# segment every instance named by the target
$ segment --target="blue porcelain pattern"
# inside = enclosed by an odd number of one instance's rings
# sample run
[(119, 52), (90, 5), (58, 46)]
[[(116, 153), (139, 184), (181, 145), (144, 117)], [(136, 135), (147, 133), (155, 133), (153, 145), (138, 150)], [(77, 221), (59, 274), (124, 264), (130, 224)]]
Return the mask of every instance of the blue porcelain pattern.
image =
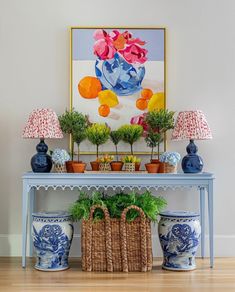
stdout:
[(142, 65), (133, 65), (126, 62), (120, 55), (116, 53), (112, 59), (108, 60), (104, 60), (98, 59), (96, 60), (95, 69), (96, 75), (99, 79), (102, 84), (103, 89), (109, 89), (114, 91), (118, 95), (123, 96), (130, 95), (141, 90), (141, 84), (145, 74), (145, 67)]
[(196, 268), (195, 260), (195, 256), (199, 243), (200, 236), (201, 230), (199, 219), (199, 215), (195, 215), (195, 213), (177, 212), (167, 212), (161, 214), (161, 219), (159, 223), (159, 237), (164, 257), (163, 268), (171, 270), (192, 270)]
[(37, 257), (37, 262), (35, 266), (36, 269), (49, 271), (50, 270), (63, 270), (68, 268), (68, 260), (69, 252), (72, 240), (73, 232), (73, 225), (71, 220), (71, 216), (65, 213), (56, 213), (43, 213), (38, 213), (33, 214), (33, 223), (32, 230), (33, 242), (35, 249)]

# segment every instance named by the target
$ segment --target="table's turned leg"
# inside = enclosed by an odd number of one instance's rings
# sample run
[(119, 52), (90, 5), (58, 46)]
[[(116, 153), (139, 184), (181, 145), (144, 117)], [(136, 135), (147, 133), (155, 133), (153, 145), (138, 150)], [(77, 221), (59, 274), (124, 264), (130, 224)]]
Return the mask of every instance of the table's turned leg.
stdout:
[(201, 230), (201, 257), (204, 258), (205, 254), (205, 189), (206, 188), (202, 187), (200, 189), (200, 212)]
[(209, 224), (209, 237), (210, 255), (210, 267), (213, 268), (214, 262), (214, 239), (213, 228), (214, 230), (213, 221), (213, 181), (211, 181), (209, 182), (208, 191), (208, 206)]
[(29, 237), (30, 235), (29, 244), (30, 242), (29, 249), (29, 254), (31, 258), (33, 255), (33, 242), (31, 234), (32, 222), (32, 214), (35, 210), (35, 192), (36, 192), (35, 188), (31, 188), (30, 193), (30, 203), (29, 220), (29, 224), (30, 232)]
[(29, 197), (27, 183), (23, 182), (23, 186), (22, 203), (22, 267), (25, 268), (26, 266), (26, 257), (27, 239), (27, 226), (28, 208), (28, 195)]

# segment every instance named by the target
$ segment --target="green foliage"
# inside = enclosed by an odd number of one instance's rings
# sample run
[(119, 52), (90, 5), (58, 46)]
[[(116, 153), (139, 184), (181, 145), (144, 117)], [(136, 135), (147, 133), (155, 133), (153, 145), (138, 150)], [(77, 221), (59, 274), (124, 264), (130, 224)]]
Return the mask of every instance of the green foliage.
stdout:
[(118, 144), (122, 139), (122, 132), (119, 128), (118, 130), (114, 130), (110, 132), (110, 138), (114, 145), (115, 145), (116, 154), (116, 158), (117, 162), (119, 160), (118, 155), (118, 150), (117, 146)]
[(73, 109), (74, 110), (70, 111), (66, 110), (65, 113), (59, 116), (59, 120), (61, 128), (64, 133), (71, 134), (72, 138), (72, 159), (73, 161), (74, 143), (74, 142), (77, 144), (78, 148), (78, 161), (79, 159), (79, 147), (81, 143), (86, 137), (86, 129), (89, 123), (88, 118), (88, 117), (83, 115), (83, 114), (78, 112)]
[[(81, 193), (78, 200), (73, 204), (69, 210), (74, 220), (88, 219), (91, 207), (98, 204), (107, 208), (110, 214), (111, 218), (120, 218), (122, 213), (124, 209), (132, 205), (136, 205), (142, 209), (147, 217), (152, 221), (156, 221), (158, 215), (161, 210), (165, 208), (166, 204), (166, 200), (161, 197), (157, 197), (153, 196), (150, 192), (147, 191), (142, 194), (138, 194), (132, 191), (130, 194), (119, 193), (112, 196), (106, 196), (98, 192), (94, 192), (91, 196), (87, 195), (89, 194)], [(139, 215), (138, 211), (131, 209), (127, 214), (127, 220), (132, 221), (138, 217)], [(94, 220), (104, 219), (104, 216), (102, 210), (96, 209), (94, 216)]]
[(92, 144), (96, 145), (97, 149), (96, 148), (97, 155), (97, 159), (98, 157), (99, 145), (101, 145), (105, 143), (109, 138), (110, 132), (110, 128), (105, 124), (94, 123), (89, 127), (87, 128), (86, 133), (88, 139)]
[(122, 140), (125, 142), (130, 144), (131, 149), (131, 153), (133, 156), (133, 143), (137, 141), (142, 136), (143, 130), (142, 126), (138, 125), (128, 125), (128, 124), (120, 127), (119, 130), (121, 131), (122, 135)]
[(141, 159), (135, 156), (131, 155), (128, 155), (122, 158), (122, 160), (123, 163), (140, 163), (141, 161)]

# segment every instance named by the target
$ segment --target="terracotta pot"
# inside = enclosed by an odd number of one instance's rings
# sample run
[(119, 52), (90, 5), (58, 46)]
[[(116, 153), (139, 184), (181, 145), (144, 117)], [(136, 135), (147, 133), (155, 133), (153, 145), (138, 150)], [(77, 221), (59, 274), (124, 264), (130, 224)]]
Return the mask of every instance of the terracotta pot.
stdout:
[(99, 171), (99, 162), (95, 161), (91, 161), (93, 162), (90, 162), (91, 167), (93, 171)]
[(135, 165), (135, 171), (140, 171), (140, 168), (141, 162), (136, 162)]
[(72, 164), (73, 170), (73, 172), (76, 173), (84, 173), (86, 167), (86, 163), (79, 162), (75, 162)]
[(121, 171), (123, 166), (123, 162), (119, 161), (113, 161), (109, 164), (111, 165), (111, 170), (114, 171)]
[(165, 173), (165, 163), (163, 162), (159, 162), (159, 168), (158, 173)]
[(66, 164), (66, 167), (67, 173), (73, 173), (73, 166), (72, 168), (73, 161), (68, 161), (64, 164)]
[(159, 164), (160, 162), (160, 160), (156, 159), (151, 159), (151, 163), (154, 164)]
[(159, 168), (159, 164), (153, 163), (148, 163), (146, 164), (145, 165), (146, 169), (148, 172), (149, 173), (157, 173)]

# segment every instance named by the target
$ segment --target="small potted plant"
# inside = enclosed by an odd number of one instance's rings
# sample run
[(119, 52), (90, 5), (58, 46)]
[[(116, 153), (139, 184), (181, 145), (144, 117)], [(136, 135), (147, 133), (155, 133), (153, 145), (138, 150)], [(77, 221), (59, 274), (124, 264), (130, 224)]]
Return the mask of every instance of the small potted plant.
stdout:
[(112, 171), (121, 171), (123, 166), (123, 162), (121, 161), (119, 161), (118, 150), (118, 144), (122, 139), (122, 132), (119, 128), (119, 130), (115, 130), (110, 132), (110, 138), (114, 145), (115, 145), (116, 159), (116, 160), (111, 162), (111, 167)]
[[(66, 110), (65, 113), (60, 116), (59, 115), (59, 120), (61, 128), (64, 133), (72, 135), (71, 136), (71, 160), (66, 162), (67, 173), (68, 172), (74, 172), (74, 168), (73, 165), (76, 164), (81, 164), (81, 165), (77, 167), (80, 167), (84, 169), (84, 164), (80, 161), (79, 152), (79, 147), (81, 143), (85, 138), (85, 131), (89, 123), (88, 118), (82, 114), (73, 109), (70, 111)], [(74, 144), (76, 143), (78, 147), (78, 162), (74, 162)]]
[(160, 170), (160, 172), (165, 173), (177, 173), (177, 165), (181, 158), (180, 154), (177, 152), (164, 152), (160, 157), (160, 161), (162, 162)]
[(99, 146), (105, 143), (109, 138), (110, 132), (110, 128), (105, 124), (93, 123), (95, 124), (93, 124), (87, 128), (86, 133), (88, 140), (94, 145), (96, 145), (96, 161), (94, 161), (90, 162), (92, 169), (92, 170), (97, 171), (99, 170)]
[(141, 159), (136, 157), (137, 156), (130, 155), (128, 155), (122, 158), (122, 162), (124, 163), (125, 171), (132, 172), (136, 171), (136, 163), (139, 163), (140, 165)]
[(157, 173), (160, 165), (156, 163), (152, 163), (153, 157), (154, 149), (160, 142), (162, 138), (160, 133), (155, 133), (150, 129), (147, 133), (145, 139), (147, 146), (151, 148), (151, 152), (150, 163), (146, 163), (145, 165), (146, 169), (149, 173)]
[(107, 155), (105, 155), (98, 159), (99, 165), (99, 170), (102, 171), (111, 171), (111, 167), (110, 163), (113, 161), (114, 157), (114, 156), (106, 154)]
[(158, 156), (158, 160), (152, 159), (151, 163), (160, 163), (159, 159), (160, 157), (160, 145), (163, 141), (167, 131), (174, 128), (174, 116), (175, 112), (174, 111), (170, 111), (166, 109), (161, 109), (159, 110), (154, 110), (147, 113), (145, 117), (145, 121), (147, 125), (148, 131), (152, 131), (154, 133), (158, 133), (161, 135), (161, 139), (157, 142)]
[[(133, 144), (137, 141), (139, 140), (143, 133), (143, 128), (142, 126), (133, 124), (129, 125), (128, 124), (126, 125), (121, 126), (119, 130), (121, 131), (122, 135), (122, 140), (130, 145), (131, 154), (132, 156), (134, 155), (133, 150)], [(140, 160), (138, 163), (136, 160), (135, 166), (135, 170), (138, 171), (139, 171), (140, 167)]]
[(54, 166), (54, 168), (55, 172), (62, 173), (66, 172), (66, 167), (65, 163), (70, 160), (70, 156), (67, 152), (66, 150), (57, 148), (52, 152), (52, 159)]

